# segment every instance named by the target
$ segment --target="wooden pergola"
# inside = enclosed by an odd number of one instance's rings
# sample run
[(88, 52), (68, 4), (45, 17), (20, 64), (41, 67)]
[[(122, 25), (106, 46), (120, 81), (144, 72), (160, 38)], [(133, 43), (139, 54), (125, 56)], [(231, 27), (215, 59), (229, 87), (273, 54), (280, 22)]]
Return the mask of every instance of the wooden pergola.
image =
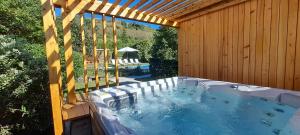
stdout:
[[(119, 84), (118, 77), (118, 60), (116, 18), (120, 18), (179, 28), (179, 34), (178, 38), (179, 46), (179, 75), (186, 75), (226, 81), (239, 82), (284, 88), (299, 89), (300, 79), (300, 65), (295, 61), (300, 60), (300, 42), (298, 45), (299, 34), (295, 34), (300, 30), (295, 29), (299, 18), (298, 8), (300, 8), (298, 0), (286, 0), (287, 2), (283, 0), (128, 0), (120, 6), (121, 0), (117, 0), (113, 3), (109, 3), (108, 0), (96, 1), (98, 0), (41, 0), (44, 28), (46, 53), (48, 62), (51, 100), (55, 134), (59, 135), (63, 134), (62, 105), (64, 104), (62, 98), (62, 81), (60, 60), (54, 9), (58, 7), (62, 9), (63, 36), (65, 53), (67, 80), (66, 84), (68, 92), (67, 97), (67, 103), (76, 104), (74, 69), (73, 64), (71, 34), (71, 23), (76, 16), (80, 14), (80, 22), (84, 72), (85, 91), (88, 96), (88, 86), (87, 73), (86, 52), (84, 24), (84, 13), (92, 13), (92, 29), (94, 62), (96, 89), (99, 89), (99, 77), (98, 73), (96, 33), (96, 14), (102, 15), (102, 20), (104, 59), (106, 88), (109, 86), (108, 73), (108, 67), (106, 31), (106, 16), (112, 16), (113, 35), (115, 62), (115, 73), (117, 85)], [(270, 57), (276, 58), (277, 69), (273, 69), (269, 64), (274, 63)], [(278, 52), (275, 56), (269, 51), (273, 49)], [(282, 80), (278, 79), (272, 80), (274, 77), (281, 78), (279, 77), (287, 78)], [(279, 47), (284, 48), (286, 52), (281, 52)], [(272, 46), (273, 43), (279, 46)], [(241, 67), (238, 63), (243, 63)], [(265, 64), (265, 68), (260, 66)], [(277, 37), (281, 40), (276, 41)], [(273, 75), (274, 71), (278, 74)], [(276, 35), (273, 36), (274, 30)]]

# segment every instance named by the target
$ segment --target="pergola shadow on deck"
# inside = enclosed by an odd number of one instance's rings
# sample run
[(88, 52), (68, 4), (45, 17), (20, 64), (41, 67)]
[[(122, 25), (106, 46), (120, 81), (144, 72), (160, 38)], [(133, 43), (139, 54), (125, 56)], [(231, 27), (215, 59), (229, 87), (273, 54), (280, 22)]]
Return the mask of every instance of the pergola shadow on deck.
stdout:
[(67, 103), (73, 105), (78, 104), (75, 92), (75, 83), (72, 52), (71, 23), (78, 14), (80, 17), (80, 28), (84, 69), (85, 95), (88, 96), (88, 85), (84, 23), (84, 18), (83, 14), (87, 12), (92, 14), (92, 28), (94, 64), (96, 89), (99, 88), (96, 34), (96, 14), (102, 14), (103, 45), (104, 53), (105, 81), (106, 87), (109, 87), (108, 70), (108, 62), (106, 42), (106, 16), (112, 16), (113, 35), (115, 62), (115, 68), (116, 84), (119, 85), (118, 74), (117, 31), (115, 18), (122, 18), (144, 22), (168, 26), (177, 27), (179, 31), (178, 38), (179, 47), (178, 51), (179, 69), (179, 75), (193, 76), (211, 79), (253, 84), (283, 88), (294, 89), (300, 89), (300, 4), (299, 0), (127, 0), (121, 5), (122, 0), (117, 0), (113, 3), (109, 3), (108, 0), (96, 1), (98, 0), (41, 0), (44, 28), (46, 53), (48, 62), (51, 100), (55, 134), (60, 135), (64, 133), (63, 126), (62, 107), (64, 104), (62, 93), (61, 61), (59, 56), (58, 37), (55, 21), (55, 7), (62, 8), (62, 14), (63, 36), (64, 43), (67, 79)]

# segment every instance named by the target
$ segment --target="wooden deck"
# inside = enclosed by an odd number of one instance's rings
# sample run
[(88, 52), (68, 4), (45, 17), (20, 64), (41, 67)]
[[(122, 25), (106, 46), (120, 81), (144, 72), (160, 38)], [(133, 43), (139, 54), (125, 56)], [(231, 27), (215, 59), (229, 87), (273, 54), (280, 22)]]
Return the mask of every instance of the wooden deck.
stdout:
[(62, 116), (64, 121), (77, 119), (79, 118), (86, 117), (90, 115), (89, 112), (89, 107), (87, 102), (86, 101), (86, 96), (83, 94), (76, 94), (76, 96), (77, 102), (74, 104), (64, 104), (62, 108)]

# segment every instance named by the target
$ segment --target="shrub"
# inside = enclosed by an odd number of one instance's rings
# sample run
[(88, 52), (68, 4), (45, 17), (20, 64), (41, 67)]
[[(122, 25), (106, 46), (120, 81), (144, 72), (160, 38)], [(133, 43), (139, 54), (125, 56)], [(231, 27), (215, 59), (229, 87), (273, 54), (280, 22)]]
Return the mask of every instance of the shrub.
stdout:
[(0, 36), (0, 75), (0, 112), (0, 120), (1, 133), (26, 134), (31, 134), (40, 133), (50, 127), (51, 123), (48, 82), (48, 75), (46, 65), (46, 61), (42, 45), (38, 44), (28, 44), (25, 40), (21, 39), (4, 36)]

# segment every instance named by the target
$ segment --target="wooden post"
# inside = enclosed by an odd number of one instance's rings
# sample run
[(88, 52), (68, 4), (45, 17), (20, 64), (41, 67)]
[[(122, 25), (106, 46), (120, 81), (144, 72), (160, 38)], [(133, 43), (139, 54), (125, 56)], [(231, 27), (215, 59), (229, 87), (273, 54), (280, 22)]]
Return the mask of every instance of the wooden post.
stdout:
[(85, 86), (84, 90), (87, 97), (88, 94), (88, 83), (87, 70), (87, 66), (86, 59), (87, 61), (86, 50), (85, 38), (84, 27), (84, 15), (82, 12), (80, 15), (80, 31), (81, 35), (82, 47), (83, 63), (84, 69), (84, 73), (83, 77)]
[(50, 84), (50, 94), (52, 111), (52, 115), (54, 127), (54, 134), (57, 135), (62, 135), (63, 133), (63, 127), (61, 111), (61, 104), (62, 106), (61, 99), (62, 88), (61, 85), (61, 69), (59, 51), (58, 43), (56, 26), (55, 21), (55, 13), (53, 4), (51, 0), (41, 0), (43, 20), (43, 28), (45, 36), (45, 45), (46, 53), (48, 64), (49, 82)]
[(105, 79), (106, 87), (109, 87), (109, 83), (108, 72), (108, 56), (107, 47), (107, 43), (106, 28), (107, 28), (106, 23), (106, 18), (105, 14), (102, 14), (102, 19), (103, 35), (103, 42), (104, 54), (104, 58), (105, 74)]
[(98, 68), (98, 63), (97, 48), (97, 43), (96, 28), (96, 20), (95, 15), (92, 11), (92, 27), (93, 43), (93, 49), (94, 65), (95, 75), (96, 89), (99, 89), (99, 83)]
[(62, 19), (63, 27), (63, 35), (65, 54), (66, 67), (67, 79), (68, 100), (68, 103), (72, 103), (72, 104), (76, 103), (75, 86), (74, 70), (73, 61), (73, 57), (72, 52), (73, 52), (72, 48), (71, 31), (71, 23), (72, 21), (71, 16), (66, 8), (62, 8), (62, 15), (63, 21)]
[(113, 33), (114, 48), (114, 52), (115, 66), (115, 72), (116, 84), (118, 87), (119, 83), (119, 78), (118, 63), (118, 55), (117, 40), (117, 36), (116, 27), (115, 16), (112, 16)]

